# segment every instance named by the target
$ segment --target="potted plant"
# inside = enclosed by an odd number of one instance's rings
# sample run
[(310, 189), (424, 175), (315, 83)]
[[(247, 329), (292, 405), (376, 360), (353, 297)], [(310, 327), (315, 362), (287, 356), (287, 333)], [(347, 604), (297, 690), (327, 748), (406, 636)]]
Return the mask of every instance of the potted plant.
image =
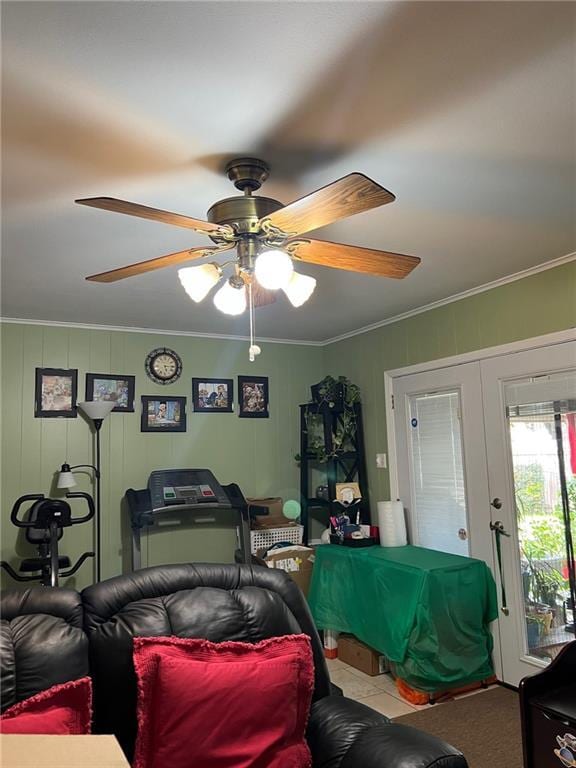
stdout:
[(342, 412), (353, 405), (356, 402), (360, 402), (360, 391), (358, 386), (351, 383), (344, 375), (337, 378), (327, 375), (321, 381), (316, 384), (311, 386), (312, 402), (318, 404), (320, 408), (327, 408), (335, 412)]
[(538, 645), (541, 636), (543, 632), (543, 623), (541, 618), (531, 614), (527, 614), (526, 617), (527, 640), (529, 649)]
[[(360, 402), (360, 391), (358, 386), (352, 383), (344, 376), (335, 377), (327, 376), (317, 384), (311, 387), (312, 393), (311, 408), (307, 409), (305, 414), (308, 450), (317, 462), (324, 463), (354, 449), (354, 443), (357, 429), (355, 404)], [(327, 411), (338, 415), (330, 432), (326, 434), (326, 424), (323, 416)], [(295, 459), (298, 463), (301, 459), (300, 454), (296, 454)]]

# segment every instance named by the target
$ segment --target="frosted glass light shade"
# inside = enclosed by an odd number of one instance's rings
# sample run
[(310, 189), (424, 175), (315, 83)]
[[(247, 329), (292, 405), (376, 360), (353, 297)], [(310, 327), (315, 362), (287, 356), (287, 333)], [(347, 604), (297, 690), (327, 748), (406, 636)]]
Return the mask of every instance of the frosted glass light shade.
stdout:
[(219, 265), (212, 263), (199, 266), (182, 268), (178, 270), (178, 277), (184, 289), (191, 299), (197, 303), (202, 301), (206, 296), (213, 286), (217, 284), (222, 275), (222, 271)]
[(317, 280), (312, 277), (293, 272), (289, 282), (283, 289), (291, 304), (295, 307), (299, 307), (305, 303), (310, 297), (315, 289)]
[(291, 258), (286, 252), (276, 249), (262, 252), (256, 259), (254, 265), (256, 279), (261, 286), (270, 290), (276, 290), (284, 287), (288, 284), (293, 273), (293, 263)]
[(106, 418), (116, 405), (115, 401), (88, 401), (84, 402), (81, 402), (76, 405), (92, 420), (102, 420)]
[(214, 296), (214, 305), (222, 312), (229, 315), (240, 315), (246, 310), (246, 291), (245, 284), (238, 288), (232, 286), (228, 280), (217, 292)]

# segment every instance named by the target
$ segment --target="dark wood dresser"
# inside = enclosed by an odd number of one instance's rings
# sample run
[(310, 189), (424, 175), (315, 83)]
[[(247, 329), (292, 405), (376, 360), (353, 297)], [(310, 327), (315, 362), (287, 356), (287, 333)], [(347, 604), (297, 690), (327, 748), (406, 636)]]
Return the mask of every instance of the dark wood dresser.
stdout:
[(524, 759), (524, 768), (576, 768), (576, 641), (571, 641), (558, 655), (545, 670), (535, 675), (523, 679), (519, 685)]

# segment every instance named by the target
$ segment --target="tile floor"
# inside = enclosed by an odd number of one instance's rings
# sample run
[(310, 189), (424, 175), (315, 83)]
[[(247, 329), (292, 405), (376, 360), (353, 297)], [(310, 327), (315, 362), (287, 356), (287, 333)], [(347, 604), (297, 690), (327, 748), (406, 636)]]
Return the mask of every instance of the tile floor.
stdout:
[[(440, 704), (430, 705), (415, 705), (411, 704), (401, 697), (390, 674), (385, 674), (372, 677), (346, 664), (338, 659), (327, 660), (330, 677), (333, 683), (342, 688), (345, 696), (361, 702), (391, 718), (397, 717), (434, 706), (440, 706)], [(472, 692), (455, 697), (457, 699), (466, 696), (479, 694), (488, 689), (480, 689)]]

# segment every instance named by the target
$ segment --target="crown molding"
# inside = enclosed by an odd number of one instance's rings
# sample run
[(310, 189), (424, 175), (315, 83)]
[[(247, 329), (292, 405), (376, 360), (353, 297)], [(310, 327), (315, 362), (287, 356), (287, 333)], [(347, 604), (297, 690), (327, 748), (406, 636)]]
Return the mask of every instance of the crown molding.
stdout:
[[(167, 336), (178, 336), (207, 339), (244, 342), (250, 342), (250, 336), (242, 336), (161, 329), (135, 327), (127, 326), (116, 326), (96, 324), (89, 324), (37, 319), (0, 317), (0, 323), (30, 325), (49, 327), (72, 328), (84, 330), (94, 330), (112, 332), (134, 333)], [(268, 338), (258, 336), (258, 343), (268, 343), (311, 346), (320, 347), (326, 343), (322, 341), (298, 340)]]
[(537, 274), (576, 260), (576, 251), (564, 256), (482, 285), (414, 309), (347, 333), (326, 340), (321, 344), (329, 345), (400, 321), (467, 298)]
[[(282, 339), (259, 337), (259, 342), (267, 343), (322, 347), (345, 340), (441, 307), (563, 265), (576, 260), (576, 251), (558, 258), (451, 296), (422, 306), (332, 338), (318, 341)], [(32, 325), (113, 332), (124, 332), (166, 336), (179, 336), (208, 339), (244, 342), (250, 342), (249, 336), (242, 336), (161, 329), (90, 324), (23, 318), (0, 317), (0, 323)]]

